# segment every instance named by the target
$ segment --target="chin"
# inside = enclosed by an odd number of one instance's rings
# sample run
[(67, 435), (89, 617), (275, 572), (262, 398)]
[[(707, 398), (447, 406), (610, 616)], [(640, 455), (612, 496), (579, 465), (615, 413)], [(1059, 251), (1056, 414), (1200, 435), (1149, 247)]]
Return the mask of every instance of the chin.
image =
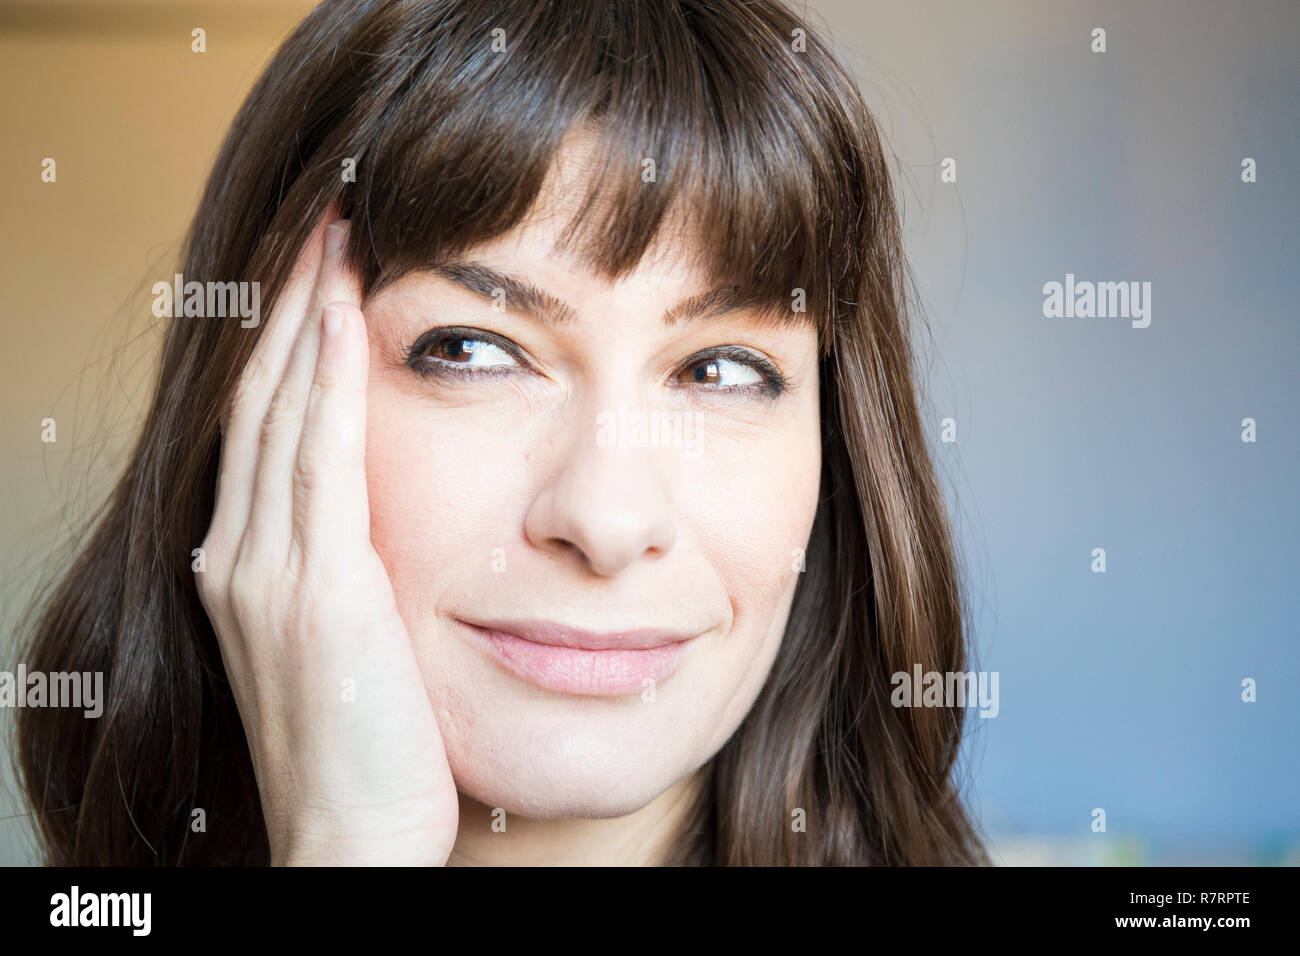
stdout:
[(557, 752), (557, 747), (543, 754), (522, 747), (517, 739), (482, 746), (463, 754), (448, 747), (448, 758), (459, 792), (487, 807), (504, 809), (506, 814), (541, 820), (616, 818), (639, 811), (696, 768), (688, 766), (673, 768), (645, 763), (638, 755), (646, 751), (634, 740), (591, 741), (585, 752)]
[(653, 704), (636, 696), (614, 699), (558, 695), (517, 684), (505, 675), (476, 672), (474, 697), (443, 691), (437, 694), (448, 761), (459, 792), (487, 807), (536, 820), (622, 817), (641, 809), (707, 762), (727, 738), (742, 715), (715, 711), (698, 682), (684, 680), (677, 695), (666, 684)]

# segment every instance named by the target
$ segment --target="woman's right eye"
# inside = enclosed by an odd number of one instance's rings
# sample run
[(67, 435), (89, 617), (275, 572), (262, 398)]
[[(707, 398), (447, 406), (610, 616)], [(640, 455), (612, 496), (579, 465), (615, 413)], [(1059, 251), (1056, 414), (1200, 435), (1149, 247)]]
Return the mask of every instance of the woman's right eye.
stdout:
[(454, 327), (428, 330), (408, 348), (407, 366), (421, 374), (465, 374), (498, 373), (524, 367), (515, 346), (500, 336), (480, 330)]

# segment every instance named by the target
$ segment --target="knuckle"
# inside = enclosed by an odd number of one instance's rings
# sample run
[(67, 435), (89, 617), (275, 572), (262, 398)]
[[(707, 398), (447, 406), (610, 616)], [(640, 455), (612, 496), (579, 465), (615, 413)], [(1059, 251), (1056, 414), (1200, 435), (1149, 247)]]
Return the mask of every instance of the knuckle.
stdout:
[(319, 363), (314, 372), (311, 394), (312, 400), (319, 400), (326, 393), (337, 391), (347, 385), (348, 377), (331, 363)]
[(201, 601), (206, 608), (213, 609), (220, 598), (222, 589), (207, 570), (194, 572), (196, 590)]
[(264, 615), (267, 592), (267, 576), (259, 566), (250, 561), (237, 561), (231, 572), (228, 588), (230, 608), (236, 620), (245, 624), (255, 621)]
[(227, 408), (228, 414), (232, 417), (237, 414), (246, 413), (249, 409), (257, 407), (264, 400), (265, 390), (265, 360), (257, 353), (249, 358), (245, 367), (231, 390)]
[(305, 443), (300, 448), (294, 462), (293, 479), (295, 493), (310, 494), (317, 491), (323, 470), (331, 467), (331, 463), (319, 448), (313, 443)]
[(192, 567), (197, 591), (206, 604), (220, 595), (224, 578), (222, 571), (229, 566), (228, 551), (223, 538), (211, 530), (199, 546), (202, 557), (202, 567)]
[(289, 632), (300, 642), (311, 641), (313, 637), (326, 633), (328, 628), (338, 626), (337, 615), (323, 602), (310, 602), (303, 605), (295, 619), (298, 625)]
[(260, 438), (263, 446), (276, 439), (282, 432), (293, 429), (300, 421), (301, 415), (291, 398), (284, 389), (278, 389), (269, 403), (263, 417)]

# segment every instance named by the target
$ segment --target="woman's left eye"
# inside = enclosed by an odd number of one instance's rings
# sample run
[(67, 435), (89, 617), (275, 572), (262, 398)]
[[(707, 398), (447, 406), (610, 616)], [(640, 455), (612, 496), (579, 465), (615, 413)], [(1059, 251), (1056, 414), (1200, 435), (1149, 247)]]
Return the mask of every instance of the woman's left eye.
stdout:
[(750, 365), (724, 358), (707, 358), (696, 362), (685, 369), (676, 377), (679, 384), (699, 384), (712, 386), (733, 387), (761, 383), (763, 379), (759, 372)]
[(674, 384), (681, 386), (701, 386), (707, 389), (763, 394), (769, 397), (776, 397), (787, 387), (785, 378), (771, 361), (757, 353), (737, 346), (725, 346), (692, 356), (674, 377)]

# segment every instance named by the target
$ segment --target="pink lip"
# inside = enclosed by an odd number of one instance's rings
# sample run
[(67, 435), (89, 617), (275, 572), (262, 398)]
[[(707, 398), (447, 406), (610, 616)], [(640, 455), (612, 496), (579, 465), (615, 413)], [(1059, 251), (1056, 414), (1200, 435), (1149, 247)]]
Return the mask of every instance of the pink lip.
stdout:
[(677, 669), (688, 642), (698, 634), (645, 629), (619, 632), (596, 633), (549, 622), (494, 621), (477, 624), (461, 622), (482, 640), (498, 664), (513, 675), (536, 686), (563, 693), (608, 696), (640, 692), (645, 687), (665, 679)]

